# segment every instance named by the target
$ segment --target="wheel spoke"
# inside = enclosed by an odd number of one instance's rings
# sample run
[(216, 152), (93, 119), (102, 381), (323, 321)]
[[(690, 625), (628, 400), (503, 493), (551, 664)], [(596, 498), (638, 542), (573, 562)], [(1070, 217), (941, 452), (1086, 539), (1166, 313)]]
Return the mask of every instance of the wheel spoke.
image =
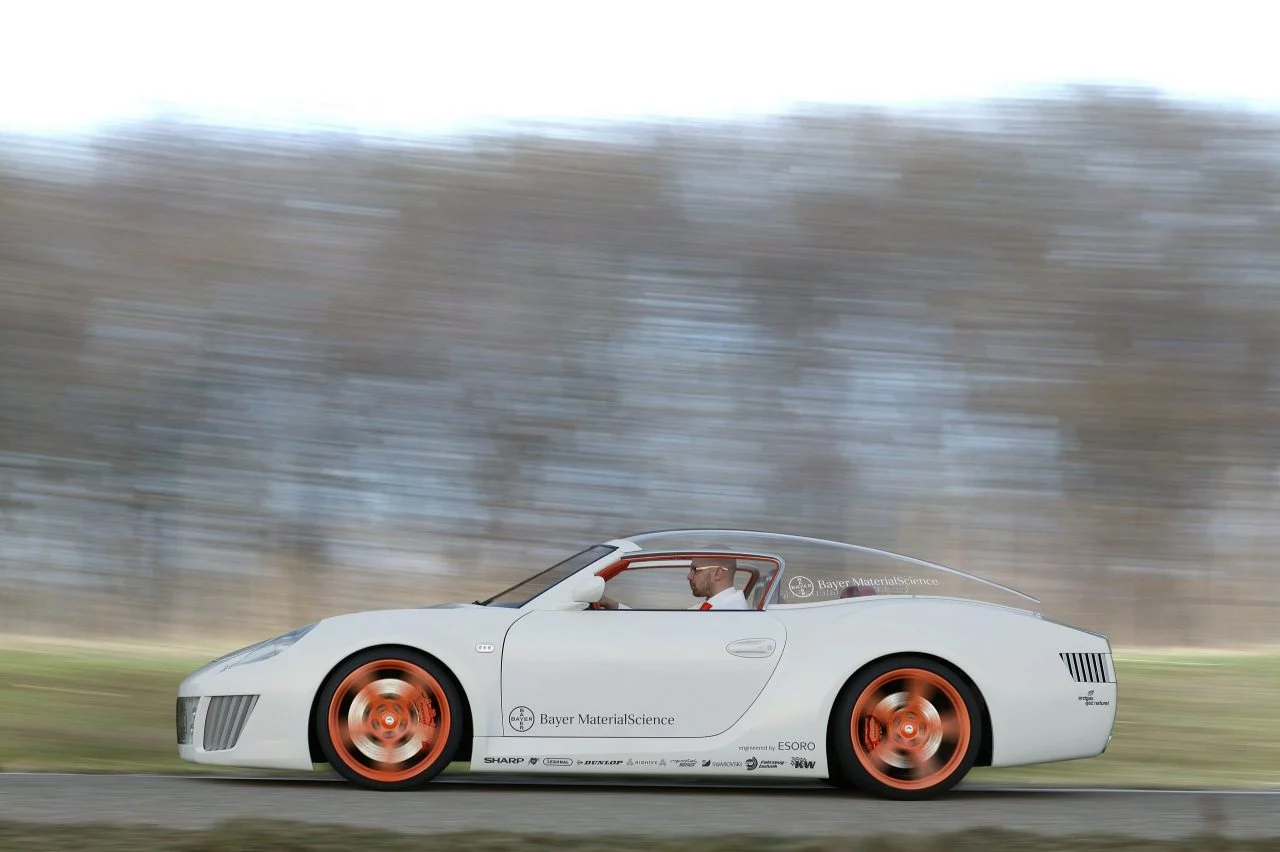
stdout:
[(897, 706), (897, 701), (894, 696), (886, 696), (875, 705), (871, 710), (869, 714), (871, 718), (881, 725), (886, 731), (890, 729)]
[(904, 689), (908, 693), (910, 701), (912, 705), (917, 705), (923, 702), (931, 701), (934, 694), (934, 689), (932, 685), (918, 676), (909, 676), (904, 683)]
[(936, 774), (943, 764), (936, 753), (913, 762), (913, 764), (910, 768), (910, 775), (917, 780), (922, 780)]
[(958, 716), (954, 713), (947, 713), (941, 716), (940, 728), (943, 742), (949, 743), (953, 743), (960, 739), (964, 729)]
[(882, 743), (872, 752), (872, 756), (882, 767), (894, 769), (902, 769), (911, 765), (911, 759), (909, 753), (898, 745), (887, 741)]
[(378, 673), (376, 669), (372, 667), (365, 667), (355, 672), (345, 685), (345, 689), (348, 694), (357, 695), (363, 694), (371, 685), (377, 682), (378, 678)]

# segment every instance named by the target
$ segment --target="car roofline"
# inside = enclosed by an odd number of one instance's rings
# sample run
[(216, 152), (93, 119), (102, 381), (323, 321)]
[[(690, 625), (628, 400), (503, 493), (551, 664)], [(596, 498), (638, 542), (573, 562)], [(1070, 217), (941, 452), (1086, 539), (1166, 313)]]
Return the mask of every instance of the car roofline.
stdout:
[[(964, 571), (904, 554), (879, 548), (808, 536), (760, 530), (717, 528), (691, 528), (687, 529), (662, 529), (636, 533), (606, 543), (622, 547), (629, 547), (629, 552), (645, 550), (633, 540), (646, 536), (669, 535), (713, 535), (720, 534), (757, 536), (839, 548), (896, 559), (978, 582), (1032, 602), (1038, 606), (1043, 603), (1040, 599), (998, 582)], [(713, 547), (706, 550), (719, 550)]]

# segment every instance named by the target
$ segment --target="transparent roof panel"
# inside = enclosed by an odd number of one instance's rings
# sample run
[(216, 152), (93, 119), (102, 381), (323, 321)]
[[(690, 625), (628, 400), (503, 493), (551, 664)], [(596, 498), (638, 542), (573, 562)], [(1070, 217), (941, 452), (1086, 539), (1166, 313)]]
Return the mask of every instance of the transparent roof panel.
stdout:
[(819, 605), (874, 596), (929, 596), (967, 599), (1036, 612), (1041, 612), (1039, 600), (1000, 584), (938, 564), (908, 556), (854, 544), (775, 533), (708, 529), (660, 531), (635, 535), (622, 540), (645, 552), (724, 550), (780, 557), (784, 566), (770, 592), (768, 606)]

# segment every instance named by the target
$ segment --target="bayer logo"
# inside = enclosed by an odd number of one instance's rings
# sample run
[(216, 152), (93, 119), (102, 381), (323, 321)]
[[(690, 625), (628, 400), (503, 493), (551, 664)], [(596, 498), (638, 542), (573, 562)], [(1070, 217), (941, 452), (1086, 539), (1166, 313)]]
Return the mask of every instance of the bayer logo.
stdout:
[(796, 597), (802, 598), (806, 598), (812, 595), (814, 591), (814, 584), (806, 577), (802, 575), (797, 575), (789, 580), (788, 587), (789, 592)]
[(509, 716), (509, 722), (513, 729), (519, 732), (524, 732), (530, 729), (534, 724), (535, 718), (530, 708), (523, 706), (518, 706), (512, 710)]

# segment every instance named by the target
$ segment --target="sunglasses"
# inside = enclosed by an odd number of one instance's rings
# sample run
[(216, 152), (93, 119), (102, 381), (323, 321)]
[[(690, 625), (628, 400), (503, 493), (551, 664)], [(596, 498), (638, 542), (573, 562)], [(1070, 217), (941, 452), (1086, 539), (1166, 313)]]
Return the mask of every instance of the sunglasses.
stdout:
[(720, 568), (724, 568), (725, 566), (717, 564), (713, 565), (699, 566), (690, 566), (688, 573), (693, 573), (699, 571)]

